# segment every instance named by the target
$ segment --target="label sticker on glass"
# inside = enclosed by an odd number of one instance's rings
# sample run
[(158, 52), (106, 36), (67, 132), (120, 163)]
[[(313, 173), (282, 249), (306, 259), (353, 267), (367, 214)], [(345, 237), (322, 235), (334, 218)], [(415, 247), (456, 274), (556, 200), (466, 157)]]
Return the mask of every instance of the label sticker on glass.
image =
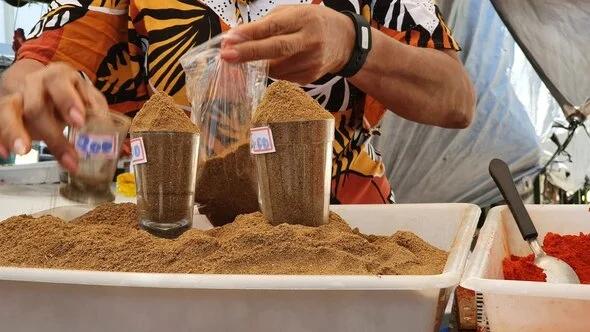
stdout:
[(131, 156), (131, 165), (135, 165), (142, 164), (147, 162), (147, 155), (145, 149), (145, 148), (142, 136), (137, 138), (133, 138), (130, 140)]
[(118, 145), (118, 135), (82, 133), (76, 132), (74, 136), (75, 137), (74, 144), (76, 150), (79, 154), (81, 158), (86, 159), (93, 158), (114, 159), (118, 158), (116, 149)]
[(272, 130), (266, 126), (264, 127), (251, 128), (251, 142), (250, 146), (251, 150), (251, 154), (260, 154), (271, 153), (276, 152), (272, 135)]

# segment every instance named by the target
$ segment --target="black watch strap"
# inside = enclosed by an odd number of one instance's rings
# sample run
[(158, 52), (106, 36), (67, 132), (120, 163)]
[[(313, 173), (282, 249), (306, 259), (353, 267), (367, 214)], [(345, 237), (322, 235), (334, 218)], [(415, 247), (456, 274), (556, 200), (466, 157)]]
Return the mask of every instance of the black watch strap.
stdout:
[(371, 49), (372, 45), (371, 27), (364, 17), (353, 12), (347, 11), (340, 12), (346, 15), (354, 22), (356, 36), (355, 39), (355, 44), (352, 51), (350, 59), (347, 63), (336, 75), (344, 77), (350, 77), (356, 74), (363, 66)]

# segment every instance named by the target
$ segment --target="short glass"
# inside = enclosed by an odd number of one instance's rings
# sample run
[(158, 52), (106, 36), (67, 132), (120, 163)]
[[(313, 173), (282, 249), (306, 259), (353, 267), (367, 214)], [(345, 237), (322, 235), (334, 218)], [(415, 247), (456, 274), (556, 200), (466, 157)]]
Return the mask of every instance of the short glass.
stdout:
[(131, 122), (129, 118), (120, 114), (109, 112), (107, 116), (89, 116), (83, 128), (68, 128), (68, 139), (74, 146), (78, 155), (78, 171), (74, 174), (68, 173), (64, 183), (60, 189), (60, 194), (64, 197), (71, 200), (92, 205), (114, 201), (115, 197), (112, 191), (111, 186), (116, 170), (117, 162), (121, 146), (127, 135)]
[[(142, 139), (144, 157), (140, 163), (133, 164), (137, 191), (137, 201), (140, 223), (141, 227), (152, 234), (163, 237), (176, 237), (191, 227), (193, 219), (194, 199), (199, 138), (199, 134), (176, 132), (131, 132), (132, 140)], [(132, 142), (132, 151), (135, 146)]]

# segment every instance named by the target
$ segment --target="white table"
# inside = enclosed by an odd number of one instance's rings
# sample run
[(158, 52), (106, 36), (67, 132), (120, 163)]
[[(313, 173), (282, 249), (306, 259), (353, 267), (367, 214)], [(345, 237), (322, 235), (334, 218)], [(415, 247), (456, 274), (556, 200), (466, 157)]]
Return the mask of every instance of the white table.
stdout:
[[(79, 205), (80, 203), (67, 200), (58, 194), (59, 184), (25, 185), (10, 185), (0, 184), (0, 221), (15, 215), (26, 214), (30, 214), (60, 206)], [(135, 198), (125, 197), (117, 194), (115, 202), (135, 202)]]

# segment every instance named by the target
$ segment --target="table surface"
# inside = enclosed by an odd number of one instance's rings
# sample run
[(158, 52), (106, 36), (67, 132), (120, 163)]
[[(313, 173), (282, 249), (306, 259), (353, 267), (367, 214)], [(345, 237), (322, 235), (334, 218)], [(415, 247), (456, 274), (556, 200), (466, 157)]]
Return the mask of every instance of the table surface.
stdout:
[[(15, 215), (26, 214), (31, 214), (56, 207), (74, 205), (79, 205), (80, 203), (68, 200), (59, 195), (59, 184), (27, 185), (14, 185), (0, 184), (0, 221)], [(117, 194), (115, 202), (135, 202), (135, 198), (125, 197)]]

